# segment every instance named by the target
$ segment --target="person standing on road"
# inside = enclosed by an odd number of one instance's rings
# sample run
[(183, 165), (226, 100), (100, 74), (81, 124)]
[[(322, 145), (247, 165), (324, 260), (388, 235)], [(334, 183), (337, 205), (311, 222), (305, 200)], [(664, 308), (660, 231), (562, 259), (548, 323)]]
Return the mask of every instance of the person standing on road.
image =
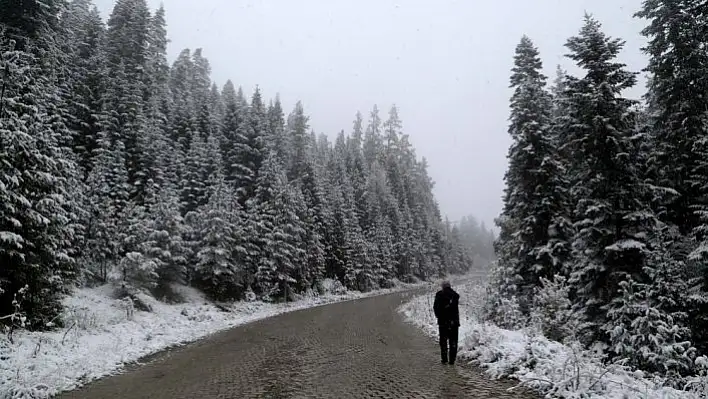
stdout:
[(460, 324), (459, 319), (459, 294), (452, 289), (449, 281), (442, 282), (442, 289), (436, 293), (433, 307), (434, 313), (437, 319), (439, 328), (439, 341), (441, 352), (441, 360), (443, 364), (447, 364), (454, 365), (457, 353), (458, 336), (458, 332)]

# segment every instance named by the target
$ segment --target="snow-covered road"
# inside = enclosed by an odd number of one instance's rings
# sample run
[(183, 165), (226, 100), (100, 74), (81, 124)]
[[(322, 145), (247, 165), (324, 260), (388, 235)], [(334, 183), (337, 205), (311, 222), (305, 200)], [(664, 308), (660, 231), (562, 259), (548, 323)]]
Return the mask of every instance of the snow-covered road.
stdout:
[(366, 398), (438, 398), (523, 399), (529, 397), (519, 393), (507, 393), (509, 383), (489, 380), (473, 369), (440, 364), (435, 342), (404, 320), (395, 310), (404, 301), (410, 299), (412, 293), (402, 293), (344, 302), (285, 314), (248, 324), (220, 333), (200, 342), (159, 355), (150, 364), (60, 395), (58, 399), (177, 399), (316, 398), (327, 399)]
[(305, 298), (297, 302), (286, 304), (269, 304), (261, 302), (240, 302), (230, 306), (231, 312), (222, 311), (193, 289), (181, 287), (182, 295), (187, 300), (184, 304), (168, 305), (154, 300), (150, 301), (153, 312), (135, 312), (129, 317), (124, 301), (112, 299), (113, 288), (109, 285), (91, 289), (80, 289), (65, 301), (67, 327), (51, 332), (15, 332), (11, 343), (6, 336), (0, 336), (0, 399), (31, 398), (35, 399), (48, 397), (61, 391), (74, 389), (90, 381), (119, 371), (127, 364), (169, 347), (197, 340), (219, 331), (287, 312), (335, 302), (388, 293), (427, 285), (427, 283), (415, 285), (400, 284), (396, 289), (375, 291), (367, 294), (352, 292)]

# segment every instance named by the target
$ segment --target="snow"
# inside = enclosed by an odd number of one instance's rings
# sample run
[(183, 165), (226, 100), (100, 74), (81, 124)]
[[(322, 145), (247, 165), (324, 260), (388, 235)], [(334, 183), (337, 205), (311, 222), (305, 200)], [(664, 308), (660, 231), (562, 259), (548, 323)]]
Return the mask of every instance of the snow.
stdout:
[(325, 280), (326, 294), (321, 296), (312, 295), (287, 304), (275, 304), (256, 301), (228, 304), (229, 312), (220, 310), (199, 292), (188, 287), (176, 287), (186, 302), (182, 304), (168, 305), (147, 296), (139, 298), (152, 306), (153, 312), (137, 312), (129, 301), (113, 299), (114, 287), (109, 284), (100, 287), (79, 289), (64, 301), (65, 309), (64, 315), (65, 327), (53, 332), (14, 331), (11, 342), (5, 334), (0, 337), (0, 399), (27, 397), (47, 398), (59, 392), (77, 388), (95, 379), (118, 372), (127, 364), (138, 361), (143, 357), (173, 346), (185, 344), (222, 330), (283, 313), (341, 301), (383, 294), (423, 286), (430, 283), (411, 284), (397, 283), (395, 288), (379, 290), (367, 293), (347, 292), (337, 283)]
[(605, 250), (615, 252), (626, 250), (631, 250), (635, 249), (642, 250), (646, 247), (644, 244), (636, 240), (632, 239), (625, 239), (617, 242), (609, 246), (605, 247)]
[(1, 241), (7, 244), (13, 244), (18, 247), (21, 248), (24, 241), (24, 239), (19, 235), (11, 232), (1, 231), (0, 232), (0, 241)]
[[(477, 280), (454, 288), (460, 293), (460, 309), (461, 325), (459, 333), (459, 357), (481, 367), (490, 378), (512, 377), (520, 381), (519, 386), (527, 386), (545, 393), (547, 397), (574, 399), (621, 399), (632, 398), (655, 399), (695, 399), (708, 397), (708, 377), (704, 375), (694, 379), (690, 392), (662, 386), (660, 381), (649, 380), (641, 371), (632, 371), (618, 364), (608, 365), (601, 363), (600, 354), (582, 348), (576, 343), (564, 344), (550, 340), (531, 329), (512, 331), (481, 321), (482, 309), (485, 293), (485, 286)], [(408, 321), (423, 329), (428, 335), (437, 337), (438, 331), (435, 318), (432, 312), (433, 292), (416, 298), (400, 307), (399, 311), (405, 315)]]

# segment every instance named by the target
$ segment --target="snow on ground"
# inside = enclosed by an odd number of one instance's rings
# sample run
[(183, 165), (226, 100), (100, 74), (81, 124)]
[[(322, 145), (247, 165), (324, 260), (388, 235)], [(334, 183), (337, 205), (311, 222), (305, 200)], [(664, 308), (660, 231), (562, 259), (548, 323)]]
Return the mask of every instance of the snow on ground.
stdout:
[(46, 398), (61, 391), (74, 389), (90, 381), (120, 371), (124, 365), (169, 347), (190, 342), (222, 330), (286, 312), (327, 304), (424, 286), (431, 283), (409, 284), (398, 283), (395, 288), (366, 293), (337, 291), (335, 284), (328, 283), (330, 294), (309, 297), (286, 304), (278, 304), (259, 302), (240, 302), (230, 305), (230, 312), (222, 311), (205, 299), (200, 292), (186, 287), (179, 287), (187, 303), (170, 305), (147, 298), (153, 309), (151, 313), (135, 311), (130, 316), (126, 302), (112, 298), (114, 286), (106, 285), (91, 289), (78, 289), (75, 294), (65, 300), (66, 328), (51, 332), (15, 332), (11, 343), (7, 336), (0, 336), (0, 399), (33, 398)]
[[(505, 330), (488, 323), (480, 322), (485, 290), (483, 283), (476, 281), (453, 287), (461, 295), (460, 306), (459, 357), (482, 367), (491, 378), (511, 377), (519, 380), (520, 384), (537, 389), (550, 397), (573, 399), (624, 399), (631, 398), (654, 399), (689, 399), (708, 398), (708, 378), (696, 379), (692, 392), (681, 391), (661, 386), (660, 381), (652, 381), (643, 377), (642, 373), (627, 370), (618, 365), (606, 366), (600, 361), (598, 355), (582, 349), (577, 345), (566, 345), (552, 341), (530, 330), (516, 331)], [(429, 336), (438, 337), (438, 330), (432, 308), (435, 292), (431, 292), (402, 305), (399, 310), (408, 320), (424, 330)]]

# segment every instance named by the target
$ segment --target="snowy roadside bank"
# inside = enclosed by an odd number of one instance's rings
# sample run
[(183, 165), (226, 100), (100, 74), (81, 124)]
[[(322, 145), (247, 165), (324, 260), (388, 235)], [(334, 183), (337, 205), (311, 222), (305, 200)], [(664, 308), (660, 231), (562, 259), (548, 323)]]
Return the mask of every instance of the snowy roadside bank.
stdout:
[(286, 304), (278, 304), (259, 302), (239, 302), (229, 306), (230, 312), (221, 310), (197, 291), (186, 287), (181, 287), (181, 293), (186, 300), (183, 304), (170, 305), (149, 299), (153, 312), (127, 312), (126, 303), (112, 298), (113, 286), (107, 285), (90, 289), (78, 289), (75, 294), (65, 300), (65, 317), (68, 327), (52, 332), (38, 332), (16, 331), (11, 342), (7, 336), (0, 336), (0, 399), (47, 398), (62, 391), (75, 389), (91, 381), (120, 371), (125, 365), (167, 348), (199, 340), (217, 332), (247, 323), (284, 313), (338, 302), (380, 295), (428, 286), (431, 282), (414, 284), (398, 283), (396, 287), (367, 293), (351, 292), (310, 297)]
[[(487, 323), (479, 322), (485, 293), (484, 283), (471, 281), (454, 287), (461, 295), (460, 311), (461, 323), (459, 334), (460, 357), (482, 367), (490, 378), (510, 377), (519, 380), (521, 384), (538, 390), (553, 398), (624, 399), (631, 398), (654, 399), (696, 399), (708, 397), (708, 379), (696, 380), (690, 391), (683, 391), (661, 386), (661, 381), (653, 381), (643, 377), (642, 372), (633, 372), (618, 365), (609, 366), (602, 364), (598, 355), (573, 345), (569, 346), (548, 339), (530, 330), (509, 331)], [(438, 332), (435, 318), (432, 312), (433, 292), (417, 297), (399, 308), (408, 321), (423, 329), (428, 335), (437, 337)]]

